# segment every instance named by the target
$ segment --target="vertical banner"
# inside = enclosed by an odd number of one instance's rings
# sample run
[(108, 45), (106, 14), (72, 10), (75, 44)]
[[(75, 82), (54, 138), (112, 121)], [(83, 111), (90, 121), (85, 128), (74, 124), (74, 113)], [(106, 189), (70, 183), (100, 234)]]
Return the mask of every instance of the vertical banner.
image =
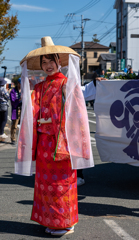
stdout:
[(96, 98), (95, 103), (96, 125), (96, 142), (98, 151), (102, 162), (128, 163), (135, 166), (139, 166), (139, 80), (110, 80), (106, 81), (97, 82)]

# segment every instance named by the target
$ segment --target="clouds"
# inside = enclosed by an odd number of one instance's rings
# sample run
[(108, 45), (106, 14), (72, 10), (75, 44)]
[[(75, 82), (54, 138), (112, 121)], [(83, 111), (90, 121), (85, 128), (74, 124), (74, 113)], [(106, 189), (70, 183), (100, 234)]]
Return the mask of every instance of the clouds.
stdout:
[(36, 12), (46, 12), (51, 11), (51, 9), (40, 7), (31, 5), (19, 4), (12, 4), (12, 8), (13, 8), (19, 11), (23, 11)]

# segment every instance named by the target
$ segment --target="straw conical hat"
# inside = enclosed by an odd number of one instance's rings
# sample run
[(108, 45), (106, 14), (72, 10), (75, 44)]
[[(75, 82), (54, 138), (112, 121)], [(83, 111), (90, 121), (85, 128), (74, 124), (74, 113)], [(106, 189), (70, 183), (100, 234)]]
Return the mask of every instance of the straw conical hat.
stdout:
[(51, 37), (46, 36), (48, 37), (43, 37), (41, 40), (42, 47), (40, 48), (38, 48), (30, 52), (21, 60), (20, 65), (25, 61), (27, 61), (27, 69), (32, 70), (41, 70), (40, 63), (40, 57), (41, 55), (54, 54), (56, 53), (60, 55), (59, 56), (61, 60), (61, 66), (63, 67), (68, 65), (68, 62), (69, 54), (73, 54), (79, 57), (81, 56), (72, 49), (68, 47), (64, 46), (54, 45), (54, 44), (51, 38)]

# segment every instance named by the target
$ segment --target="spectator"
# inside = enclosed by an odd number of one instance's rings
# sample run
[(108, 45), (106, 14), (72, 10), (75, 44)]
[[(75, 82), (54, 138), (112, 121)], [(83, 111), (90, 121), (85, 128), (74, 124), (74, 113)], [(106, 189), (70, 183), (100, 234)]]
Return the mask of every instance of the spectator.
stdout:
[(131, 66), (128, 70), (129, 75), (130, 74), (133, 74), (133, 71)]
[(0, 138), (2, 141), (8, 137), (4, 132), (4, 128), (5, 126), (7, 121), (8, 109), (9, 104), (8, 103), (9, 98), (9, 94), (5, 87), (3, 86), (6, 84), (6, 80), (5, 82), (4, 78), (0, 78)]
[(102, 76), (102, 78), (100, 75), (100, 78), (96, 72), (94, 72), (92, 76), (92, 79), (94, 83), (94, 86), (96, 86), (96, 80), (101, 81), (101, 80), (105, 80), (107, 79)]
[(12, 122), (11, 129), (11, 142), (14, 146), (16, 144), (16, 140), (15, 133), (16, 135), (17, 126), (20, 122), (21, 108), (22, 104), (21, 97), (21, 78), (19, 78), (17, 82), (17, 86), (15, 86), (10, 93), (10, 97), (12, 109), (12, 114), (11, 118)]
[(100, 77), (103, 77), (104, 79), (105, 72), (102, 68), (100, 75)]

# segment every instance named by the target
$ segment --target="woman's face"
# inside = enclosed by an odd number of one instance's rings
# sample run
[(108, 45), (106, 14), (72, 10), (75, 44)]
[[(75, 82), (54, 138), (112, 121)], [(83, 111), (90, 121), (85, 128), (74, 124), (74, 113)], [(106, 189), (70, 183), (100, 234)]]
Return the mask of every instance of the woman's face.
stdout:
[(42, 68), (44, 72), (48, 75), (52, 75), (56, 73), (58, 69), (56, 64), (55, 61), (51, 60), (53, 59), (48, 59), (44, 57), (46, 56), (43, 56), (42, 61)]

